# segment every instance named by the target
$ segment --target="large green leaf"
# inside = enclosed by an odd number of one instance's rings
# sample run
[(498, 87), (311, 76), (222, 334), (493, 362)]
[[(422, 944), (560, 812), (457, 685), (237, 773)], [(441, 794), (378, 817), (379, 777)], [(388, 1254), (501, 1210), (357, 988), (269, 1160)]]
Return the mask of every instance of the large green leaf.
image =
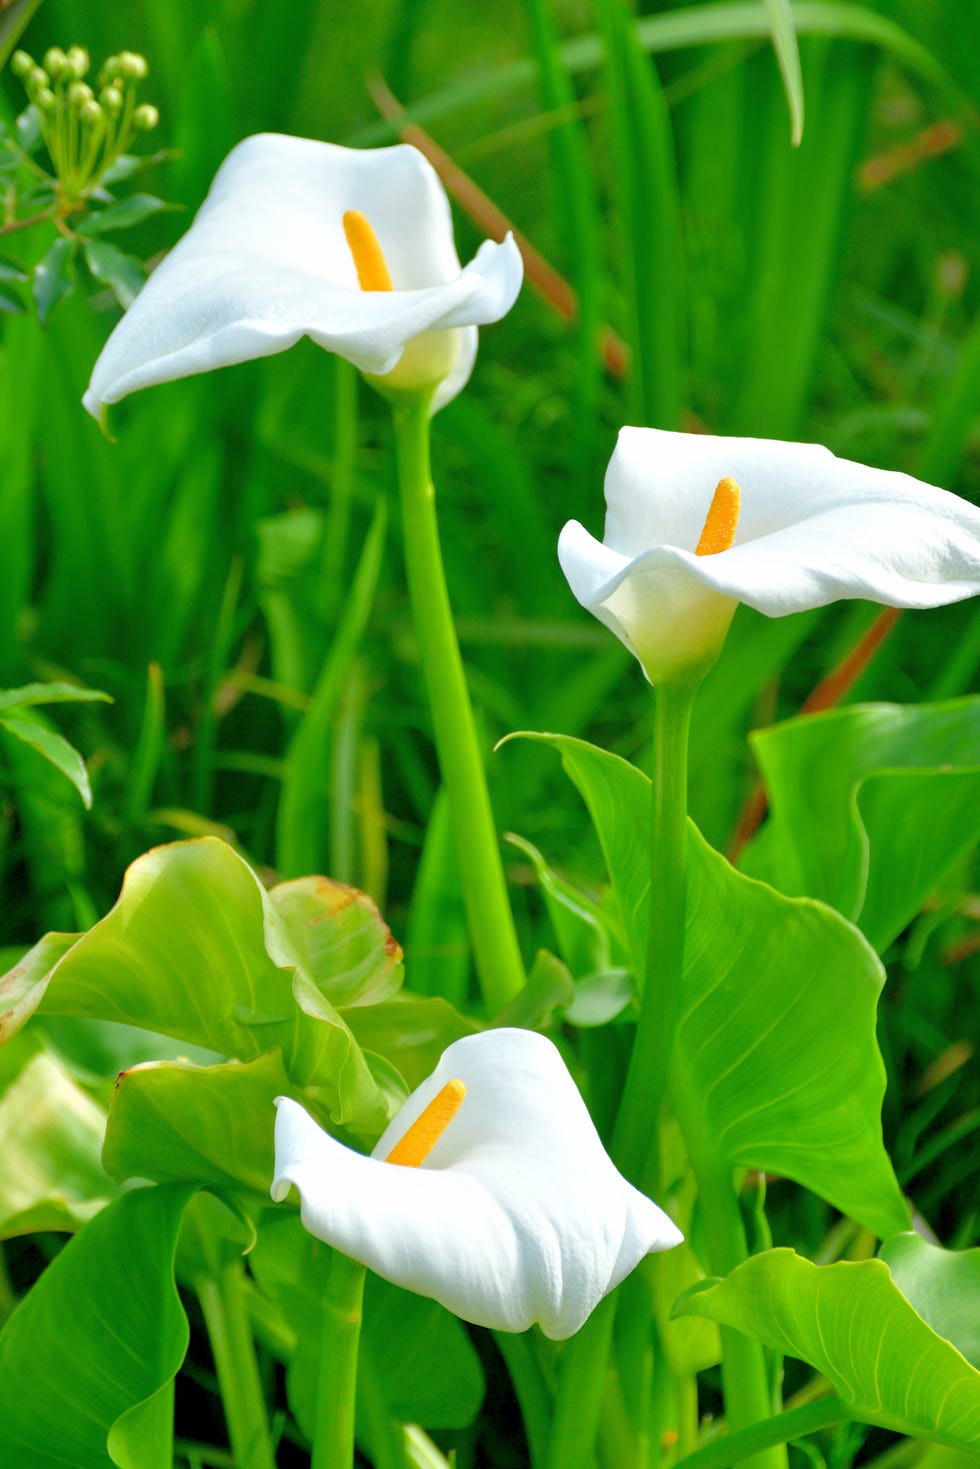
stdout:
[(172, 1382), (186, 1351), (189, 1327), (173, 1281), (173, 1262), (177, 1236), (191, 1190), (184, 1187), (136, 1189), (107, 1206), (60, 1253), (11, 1316), (0, 1336), (0, 1463), (42, 1469), (169, 1469), (172, 1464)]
[(392, 998), (402, 983), (401, 950), (370, 897), (347, 885), (318, 875), (280, 883), (268, 895), (300, 950), (303, 963), (323, 994), (336, 1006), (371, 1005)]
[(136, 1176), (159, 1182), (191, 1182), (200, 1186), (251, 1190), (267, 1197), (274, 1169), (273, 1134), (276, 1096), (293, 1095), (309, 1108), (312, 1101), (291, 1084), (283, 1068), (281, 1052), (276, 1051), (247, 1063), (231, 1062), (206, 1068), (179, 1061), (150, 1062), (132, 1067), (119, 1077), (110, 1111), (102, 1162), (109, 1173), (120, 1180)]
[(396, 1069), (410, 1089), (415, 1089), (434, 1069), (443, 1051), (457, 1039), (476, 1032), (480, 1027), (462, 1015), (441, 997), (420, 997), (404, 992), (396, 998), (382, 1003), (353, 1006), (344, 1011), (344, 1017), (363, 1051), (382, 1057)]
[(3, 1141), (3, 1165), (0, 1171), (0, 1238), (41, 1230), (73, 1231), (102, 1208), (115, 1191), (99, 1160), (105, 1128), (105, 1112), (71, 1079), (60, 1065), (43, 1051), (32, 1055), (0, 1096), (0, 1135)]
[[(483, 1373), (462, 1323), (437, 1303), (397, 1288), (369, 1274), (366, 1288), (361, 1347), (393, 1417), (432, 1428), (463, 1428), (477, 1414), (483, 1395)], [(296, 1334), (287, 1377), (290, 1404), (304, 1430), (311, 1432), (314, 1415), (322, 1303), (331, 1250), (305, 1232), (295, 1211), (282, 1210), (278, 1216), (265, 1214), (250, 1264), (261, 1289), (284, 1313), (290, 1332)]]
[[(128, 868), (120, 898), (109, 914), (65, 951), (62, 935), (42, 940), (0, 984), (8, 1030), (22, 1024), (32, 1010), (121, 1021), (179, 1038), (229, 1057), (252, 1061), (275, 1047), (282, 1049), (287, 1072), (296, 1085), (317, 1087), (334, 1120), (368, 1136), (381, 1130), (392, 1110), (351, 1033), (325, 993), (331, 974), (331, 950), (326, 935), (334, 919), (328, 904), (321, 916), (323, 928), (310, 969), (303, 960), (310, 943), (304, 931), (294, 940), (288, 923), (246, 862), (222, 841), (208, 837), (153, 849)], [(342, 977), (349, 973), (348, 933), (341, 914), (336, 951)], [(391, 955), (380, 961), (390, 970)]]
[[(876, 1005), (883, 981), (882, 965), (859, 932), (824, 905), (807, 899), (790, 899), (736, 871), (689, 826), (685, 966), (674, 1057), (674, 1080), (725, 1163), (784, 1174), (809, 1188), (884, 1237), (908, 1226), (908, 1213), (882, 1142), (880, 1113), (886, 1078), (875, 1036)], [(650, 807), (650, 783), (644, 774), (617, 757), (569, 736), (537, 735), (560, 751), (564, 766), (590, 808), (619, 904), (623, 931), (637, 976), (644, 973), (649, 876), (643, 813)]]
[(959, 1253), (933, 1249), (915, 1236), (903, 1235), (887, 1243), (881, 1259), (817, 1267), (788, 1249), (777, 1249), (749, 1259), (723, 1281), (694, 1288), (677, 1306), (677, 1313), (704, 1317), (754, 1336), (777, 1350), (804, 1359), (825, 1375), (854, 1418), (907, 1434), (980, 1451), (980, 1380), (977, 1325), (980, 1315), (980, 1249)]
[(752, 736), (769, 797), (771, 818), (747, 855), (745, 869), (779, 886), (782, 891), (820, 898), (857, 923), (880, 952), (915, 915), (950, 870), (980, 839), (980, 697), (918, 707), (886, 705), (856, 706), (792, 720)]

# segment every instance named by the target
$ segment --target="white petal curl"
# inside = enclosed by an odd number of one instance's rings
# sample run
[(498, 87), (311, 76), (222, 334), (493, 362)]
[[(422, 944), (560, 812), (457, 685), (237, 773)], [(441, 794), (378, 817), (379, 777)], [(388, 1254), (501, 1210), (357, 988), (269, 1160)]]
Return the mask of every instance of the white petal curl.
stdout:
[[(395, 368), (408, 342), (428, 331), (460, 329), (456, 361), (436, 394), (434, 409), (447, 402), (468, 378), (476, 352), (476, 326), (499, 319), (512, 306), (522, 282), (521, 256), (513, 239), (484, 242), (473, 261), (461, 269), (455, 248), (448, 199), (430, 163), (409, 145), (369, 151), (265, 133), (245, 140), (228, 155), (189, 231), (156, 270), (109, 339), (94, 368), (83, 404), (92, 413), (140, 388), (285, 350), (304, 335), (347, 358), (362, 371), (380, 376)], [(396, 288), (389, 292), (361, 292), (343, 228), (343, 214), (357, 208), (368, 217), (383, 249)]]
[[(771, 617), (822, 606), (839, 599), (864, 598), (891, 606), (926, 609), (980, 593), (980, 510), (959, 497), (905, 475), (837, 458), (822, 446), (623, 428), (606, 475), (607, 515), (602, 543), (576, 522), (566, 524), (559, 541), (559, 560), (575, 597), (614, 631), (642, 660), (683, 637), (686, 615), (698, 626), (724, 622), (725, 609), (740, 601)], [(741, 513), (734, 547), (718, 554), (697, 556), (694, 552), (717, 482), (729, 475), (741, 486)]]
[[(447, 1049), (434, 1072), (408, 1099), (368, 1159), (327, 1136), (297, 1103), (281, 1098), (278, 1104), (273, 1199), (283, 1199), (292, 1183), (299, 1191), (305, 1228), (396, 1283), (436, 1299), (463, 1318), (498, 1330), (521, 1331), (538, 1321), (547, 1335), (559, 1340), (577, 1331), (597, 1304), (649, 1251), (673, 1247), (682, 1237), (667, 1216), (621, 1177), (605, 1152), (581, 1098), (555, 1047), (545, 1038), (527, 1031), (499, 1030), (461, 1039)], [(387, 1164), (383, 1159), (446, 1082), (456, 1077), (467, 1086), (463, 1105), (420, 1169)]]

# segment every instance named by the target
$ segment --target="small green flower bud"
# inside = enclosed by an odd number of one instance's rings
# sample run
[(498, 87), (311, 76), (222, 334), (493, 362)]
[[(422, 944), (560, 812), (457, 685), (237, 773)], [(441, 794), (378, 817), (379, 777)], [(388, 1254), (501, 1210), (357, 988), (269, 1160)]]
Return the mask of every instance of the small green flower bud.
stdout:
[(109, 86), (102, 91), (99, 99), (103, 107), (109, 112), (114, 114), (119, 112), (123, 104), (123, 94), (117, 86)]
[(43, 87), (36, 92), (33, 99), (35, 105), (40, 112), (45, 113), (50, 113), (55, 109), (56, 101), (54, 93), (48, 87)]
[(114, 55), (107, 58), (103, 63), (100, 69), (98, 81), (101, 88), (107, 85), (119, 74), (119, 57)]
[(92, 99), (94, 95), (90, 86), (83, 82), (75, 80), (69, 86), (67, 94), (71, 106), (79, 107), (88, 100)]
[(134, 127), (142, 131), (151, 131), (158, 126), (160, 115), (158, 109), (150, 104), (143, 104), (135, 109), (133, 116)]
[(125, 51), (118, 56), (119, 72), (125, 80), (139, 81), (144, 79), (148, 72), (148, 66), (145, 58), (141, 54)]
[(42, 89), (48, 87), (49, 81), (49, 77), (46, 71), (39, 66), (35, 66), (26, 78), (26, 85), (30, 91)]
[(67, 64), (67, 58), (65, 53), (60, 47), (51, 47), (44, 55), (44, 66), (51, 76), (57, 79), (65, 69)]
[(26, 78), (34, 68), (35, 64), (33, 58), (23, 50), (17, 50), (14, 54), (11, 61), (11, 69), (14, 75), (20, 78)]
[(82, 103), (79, 109), (79, 118), (84, 124), (93, 126), (101, 122), (103, 115), (103, 109), (93, 96)]
[(89, 54), (85, 48), (78, 46), (71, 46), (67, 52), (66, 60), (72, 74), (76, 79), (80, 79), (86, 75), (90, 66), (90, 59)]

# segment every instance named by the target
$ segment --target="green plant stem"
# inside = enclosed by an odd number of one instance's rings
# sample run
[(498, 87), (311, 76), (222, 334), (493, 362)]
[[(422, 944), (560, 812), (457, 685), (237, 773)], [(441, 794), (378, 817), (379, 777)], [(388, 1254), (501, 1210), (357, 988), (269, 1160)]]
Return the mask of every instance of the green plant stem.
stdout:
[[(640, 1017), (614, 1140), (614, 1149), (620, 1168), (655, 1196), (660, 1189), (659, 1116), (667, 1086), (688, 1147), (701, 1204), (711, 1272), (725, 1276), (749, 1254), (730, 1169), (716, 1158), (694, 1089), (688, 1084), (681, 1048), (675, 1046), (683, 974), (686, 907), (687, 795), (687, 755), (691, 713), (698, 679), (658, 685), (655, 697), (655, 738), (653, 771), (649, 927)], [(729, 1329), (722, 1329), (722, 1376), (728, 1422), (735, 1431), (770, 1418), (772, 1410), (763, 1351), (759, 1343)], [(785, 1469), (785, 1453), (776, 1447), (756, 1455), (752, 1469)]]
[(658, 1119), (665, 1091), (678, 1014), (683, 965), (686, 889), (687, 764), (690, 717), (698, 682), (661, 684), (655, 693), (655, 733), (651, 817), (651, 878), (648, 935), (640, 1016), (614, 1136), (614, 1153), (622, 1172), (635, 1180), (651, 1178), (655, 1188), (659, 1172)]
[(585, 1469), (592, 1458), (606, 1378), (606, 1369), (611, 1343), (617, 1296), (613, 1294), (602, 1301), (578, 1334), (570, 1339), (563, 1348), (559, 1385), (546, 1463), (549, 1469)]
[(678, 1462), (674, 1469), (722, 1469), (746, 1459), (762, 1450), (786, 1443), (846, 1420), (851, 1416), (839, 1398), (832, 1396), (783, 1413), (763, 1423), (731, 1433), (712, 1441)]
[(356, 1391), (357, 1416), (362, 1426), (362, 1432), (374, 1469), (408, 1469), (403, 1426), (392, 1417), (372, 1360), (365, 1350), (360, 1355)]
[(354, 1439), (358, 1354), (362, 1314), (365, 1267), (336, 1251), (331, 1263), (323, 1305), (314, 1442), (310, 1469), (352, 1469), (354, 1458)]
[[(672, 1088), (672, 1095), (687, 1145), (698, 1190), (710, 1272), (724, 1277), (749, 1256), (741, 1213), (729, 1166), (715, 1158), (710, 1143), (697, 1124), (698, 1109), (688, 1090), (679, 1080)], [(728, 1326), (720, 1329), (722, 1352), (722, 1383), (727, 1423), (733, 1434), (749, 1427), (766, 1426), (773, 1418), (773, 1408), (762, 1344)], [(786, 1441), (777, 1437), (759, 1444), (759, 1452), (752, 1451), (751, 1469), (786, 1469), (786, 1454), (780, 1445)], [(682, 1062), (675, 1064), (674, 1078), (683, 1075)]]
[(531, 1469), (543, 1469), (546, 1464), (552, 1407), (551, 1396), (539, 1362), (536, 1358), (527, 1334), (516, 1334), (494, 1331), (494, 1338), (508, 1371), (519, 1404), (529, 1451)]
[(427, 688), (441, 770), (447, 788), (466, 909), (479, 979), (489, 1012), (497, 1012), (524, 987), (525, 976), (505, 882), (499, 846), (443, 569), (429, 456), (429, 407), (424, 397), (408, 396), (393, 403), (407, 576), (421, 663)]
[(263, 1389), (258, 1369), (245, 1292), (245, 1277), (242, 1265), (236, 1260), (221, 1267), (215, 1274), (200, 1278), (196, 1286), (213, 1353), (229, 1437), (237, 1469), (275, 1469), (275, 1457), (270, 1436)]

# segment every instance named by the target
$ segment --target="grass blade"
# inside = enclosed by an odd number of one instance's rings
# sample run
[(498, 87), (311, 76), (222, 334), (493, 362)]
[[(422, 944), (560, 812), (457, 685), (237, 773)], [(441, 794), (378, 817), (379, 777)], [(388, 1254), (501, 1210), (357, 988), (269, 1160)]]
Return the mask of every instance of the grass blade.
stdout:
[(764, 0), (769, 17), (773, 45), (783, 80), (791, 121), (791, 140), (794, 147), (798, 147), (802, 141), (804, 122), (804, 99), (802, 75), (798, 44), (792, 11), (788, 0)]

